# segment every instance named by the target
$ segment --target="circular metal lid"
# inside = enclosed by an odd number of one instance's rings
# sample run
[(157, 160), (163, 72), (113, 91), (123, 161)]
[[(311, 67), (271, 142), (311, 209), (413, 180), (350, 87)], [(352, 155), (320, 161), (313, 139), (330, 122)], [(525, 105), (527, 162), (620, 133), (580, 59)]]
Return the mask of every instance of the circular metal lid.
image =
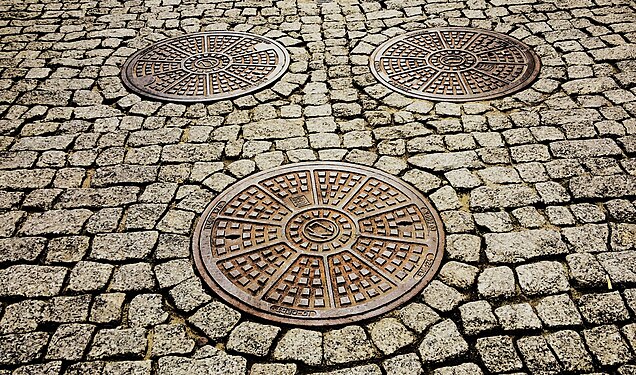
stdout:
[(186, 35), (161, 41), (133, 54), (125, 63), (122, 69), (122, 79), (126, 86), (138, 94), (156, 99), (181, 102), (202, 102), (230, 98), (246, 94), (261, 89), (281, 77), (288, 68), (290, 61), (288, 52), (281, 44), (266, 37), (240, 32), (213, 31)]
[(284, 166), (258, 174), (240, 181), (216, 197), (205, 210), (197, 226), (193, 241), (194, 259), (199, 272), (207, 284), (223, 299), (238, 309), (274, 322), (312, 326), (323, 326), (349, 323), (376, 316), (400, 305), (419, 293), (435, 274), (443, 257), (444, 233), (440, 217), (427, 199), (413, 187), (400, 179), (376, 169), (339, 162), (312, 162)]
[(538, 76), (540, 69), (540, 59), (527, 45), (512, 37), (496, 32), (472, 28), (446, 27), (421, 30), (400, 35), (385, 42), (374, 51), (370, 60), (372, 74), (384, 85), (405, 95), (424, 99), (460, 102), (495, 98), (515, 92), (527, 86)]

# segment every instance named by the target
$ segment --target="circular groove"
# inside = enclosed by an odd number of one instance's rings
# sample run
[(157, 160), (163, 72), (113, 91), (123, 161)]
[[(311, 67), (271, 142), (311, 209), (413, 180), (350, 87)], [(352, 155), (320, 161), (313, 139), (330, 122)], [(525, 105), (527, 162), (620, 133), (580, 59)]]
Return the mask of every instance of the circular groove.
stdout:
[(516, 39), (500, 33), (480, 29), (457, 27), (446, 27), (421, 30), (404, 34), (391, 39), (379, 46), (371, 55), (370, 66), (373, 75), (383, 84), (393, 90), (408, 96), (431, 100), (453, 101), (457, 102), (490, 99), (507, 95), (527, 87), (538, 76), (540, 69), (540, 59), (528, 46)]
[(243, 95), (261, 89), (275, 81), (283, 75), (289, 66), (290, 60), (287, 50), (278, 42), (262, 36), (239, 32), (214, 31), (187, 35), (163, 40), (137, 52), (128, 58), (122, 69), (122, 79), (126, 86), (137, 94), (156, 99), (180, 102), (203, 102), (224, 99)]
[(436, 273), (443, 255), (444, 235), (440, 217), (425, 197), (409, 184), (391, 175), (372, 168), (337, 162), (314, 162), (289, 165), (262, 172), (240, 181), (216, 197), (207, 207), (198, 223), (193, 240), (194, 257), (199, 273), (207, 284), (224, 300), (238, 309), (274, 322), (311, 326), (325, 326), (349, 323), (376, 316), (395, 308), (420, 292)]

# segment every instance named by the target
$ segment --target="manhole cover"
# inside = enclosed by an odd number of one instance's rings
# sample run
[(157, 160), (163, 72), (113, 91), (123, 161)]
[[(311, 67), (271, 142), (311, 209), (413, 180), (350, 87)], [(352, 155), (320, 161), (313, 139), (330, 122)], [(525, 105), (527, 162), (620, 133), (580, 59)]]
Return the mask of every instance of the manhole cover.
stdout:
[(316, 162), (290, 165), (257, 174), (234, 185), (214, 199), (205, 211), (196, 229), (194, 240), (194, 258), (200, 273), (210, 287), (221, 297), (239, 309), (272, 321), (301, 325), (321, 326), (348, 323), (372, 317), (392, 309), (419, 293), (437, 271), (443, 255), (444, 235), (440, 218), (427, 199), (411, 186), (395, 177), (371, 168), (336, 162)]
[(408, 33), (389, 40), (376, 49), (371, 56), (371, 71), (380, 82), (392, 89), (406, 95), (432, 100), (459, 101), (483, 100), (502, 96), (520, 90), (530, 84), (538, 75), (540, 68), (540, 61), (537, 55), (527, 46), (518, 40), (503, 34), (480, 29), (447, 27), (427, 29)]
[(288, 53), (284, 47), (271, 39), (246, 33), (220, 31), (192, 34), (164, 40), (134, 54), (127, 60), (122, 69), (122, 77), (125, 84), (138, 94), (157, 99), (184, 102), (198, 102), (215, 100), (239, 96), (260, 89), (278, 79), (286, 70), (290, 62)]

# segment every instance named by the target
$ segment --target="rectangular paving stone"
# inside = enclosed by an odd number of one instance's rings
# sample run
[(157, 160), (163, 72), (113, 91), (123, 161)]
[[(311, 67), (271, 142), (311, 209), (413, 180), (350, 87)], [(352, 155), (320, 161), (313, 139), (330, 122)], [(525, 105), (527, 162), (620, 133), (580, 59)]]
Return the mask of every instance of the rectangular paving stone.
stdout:
[(95, 187), (100, 187), (121, 184), (137, 184), (155, 182), (159, 168), (158, 166), (147, 166), (123, 164), (124, 165), (119, 165), (103, 167), (97, 169), (92, 180), (92, 185)]
[(82, 229), (84, 224), (92, 214), (91, 210), (81, 209), (75, 209), (73, 210), (53, 210), (31, 214), (22, 225), (19, 231), (20, 234), (28, 236), (35, 236), (47, 234), (78, 234)]
[(636, 176), (626, 175), (614, 175), (610, 176), (581, 176), (571, 178), (569, 184), (571, 192), (575, 198), (619, 198), (632, 196), (634, 191), (636, 191)]
[(20, 261), (33, 261), (40, 256), (43, 251), (47, 241), (44, 237), (18, 237), (12, 238), (0, 239), (0, 263), (4, 263)]
[(484, 235), (486, 243), (486, 255), (489, 261), (495, 263), (518, 263), (542, 256), (551, 255), (567, 254), (568, 250), (560, 235), (557, 231), (551, 230), (537, 229), (517, 232), (503, 233), (488, 233)]
[(478, 210), (499, 209), (503, 207), (507, 207), (515, 208), (534, 204), (539, 202), (539, 197), (536, 191), (529, 186), (518, 184), (512, 185), (503, 185), (481, 186), (472, 190), (470, 198), (470, 207)]
[(67, 267), (62, 267), (31, 265), (14, 265), (0, 271), (0, 296), (42, 297), (53, 296), (59, 294), (68, 271)]
[(48, 342), (49, 334), (44, 332), (30, 332), (32, 333), (5, 335), (7, 336), (0, 336), (0, 365), (13, 365), (29, 363), (37, 359), (43, 352)]
[(550, 143), (550, 150), (555, 157), (562, 158), (582, 158), (591, 157), (614, 156), (620, 156), (622, 152), (619, 146), (611, 139), (603, 138), (605, 139), (575, 140), (560, 141)]
[(138, 259), (144, 259), (151, 253), (158, 239), (158, 232), (152, 231), (144, 232), (117, 233), (111, 234), (100, 234), (96, 235), (93, 241), (92, 249), (90, 254), (91, 258), (115, 261)]
[(303, 120), (299, 119), (288, 119), (284, 120), (280, 119), (271, 119), (254, 122), (243, 126), (243, 135), (245, 139), (250, 140), (275, 139), (280, 139), (304, 136), (305, 132), (303, 125)]
[(0, 189), (38, 189), (47, 187), (52, 181), (56, 171), (52, 169), (16, 169), (14, 170), (0, 170)]
[(216, 143), (200, 144), (190, 144), (186, 143), (173, 145), (164, 146), (161, 157), (161, 160), (165, 162), (190, 163), (195, 162), (216, 161), (220, 160), (224, 147), (223, 143), (214, 142)]
[(130, 186), (115, 186), (117, 187), (97, 188), (72, 188), (64, 190), (55, 206), (57, 208), (68, 208), (91, 207), (103, 208), (104, 207), (116, 207), (135, 202), (140, 191), (140, 187)]
[(446, 171), (463, 168), (477, 168), (483, 166), (475, 151), (462, 151), (460, 152), (434, 153), (416, 155), (407, 159), (409, 163), (422, 168), (435, 171)]
[(597, 258), (609, 276), (613, 284), (618, 285), (628, 285), (636, 283), (636, 252), (632, 251), (623, 251), (621, 252), (611, 252), (598, 254)]
[(567, 331), (560, 331), (548, 334), (546, 337), (548, 343), (556, 355), (563, 367), (564, 371), (583, 372), (588, 372), (594, 369), (590, 354), (586, 350), (582, 340), (577, 332), (569, 330)]

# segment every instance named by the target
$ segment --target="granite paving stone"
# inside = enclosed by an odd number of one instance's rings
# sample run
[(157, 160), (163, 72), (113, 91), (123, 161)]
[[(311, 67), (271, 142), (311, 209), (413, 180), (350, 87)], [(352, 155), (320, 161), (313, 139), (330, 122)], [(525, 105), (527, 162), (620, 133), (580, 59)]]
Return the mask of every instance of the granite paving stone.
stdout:
[[(550, 374), (636, 374), (634, 327), (636, 316), (636, 57), (636, 8), (631, 2), (602, 0), (382, 1), (340, 0), (147, 0), (134, 2), (35, 0), (0, 4), (0, 374), (279, 375)], [(363, 321), (323, 327), (284, 325), (233, 309), (203, 282), (191, 256), (193, 231), (207, 205), (231, 184), (277, 166), (318, 160), (342, 161), (378, 168), (401, 178), (425, 194), (440, 212), (446, 234), (445, 249), (439, 270), (424, 290), (393, 310)], [(425, 100), (398, 93), (381, 84), (369, 70), (372, 52), (390, 38), (426, 28), (451, 26), (497, 31), (521, 40), (541, 58), (540, 74), (526, 89), (494, 99), (462, 102)], [(214, 30), (254, 33), (276, 40), (289, 52), (289, 67), (279, 80), (264, 89), (215, 101), (191, 103), (156, 100), (131, 91), (120, 78), (124, 62), (137, 51), (166, 38)], [(493, 86), (510, 73), (496, 62), (486, 78), (478, 84)], [(404, 85), (416, 84), (419, 67), (404, 67)], [(427, 51), (414, 49), (424, 59)]]

